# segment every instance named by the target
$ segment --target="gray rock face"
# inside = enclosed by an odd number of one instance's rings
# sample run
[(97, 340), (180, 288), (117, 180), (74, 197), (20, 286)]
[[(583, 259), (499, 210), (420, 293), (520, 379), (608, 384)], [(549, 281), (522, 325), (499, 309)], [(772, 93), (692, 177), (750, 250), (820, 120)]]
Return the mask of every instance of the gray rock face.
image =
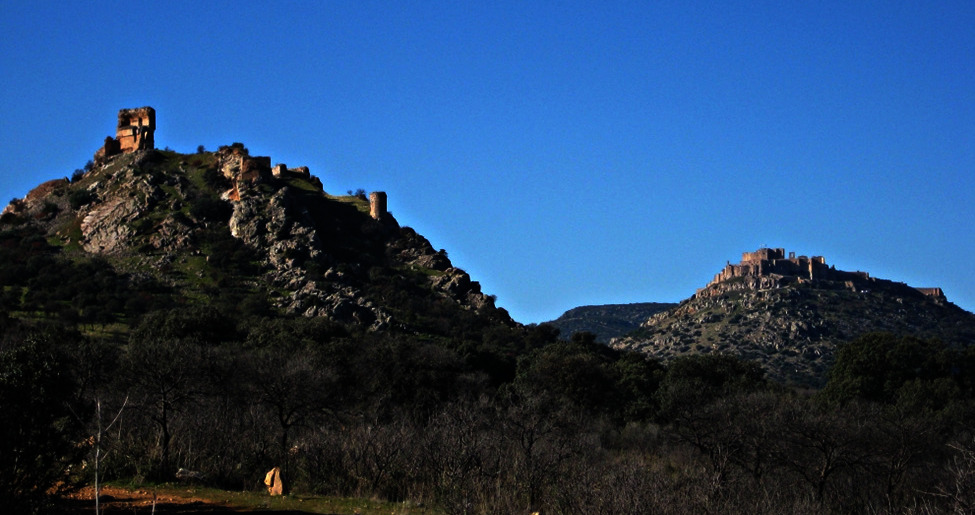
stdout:
[(314, 227), (314, 222), (307, 210), (295, 202), (289, 195), (289, 189), (285, 187), (276, 192), (268, 199), (258, 196), (248, 196), (234, 203), (234, 209), (229, 224), (232, 235), (255, 249), (267, 249), (269, 264), (277, 269), (292, 269), (306, 261), (323, 259), (322, 247)]
[(91, 187), (90, 191), (96, 200), (86, 206), (81, 225), (83, 239), (82, 244), (86, 251), (94, 253), (114, 253), (127, 247), (130, 239), (136, 232), (130, 224), (141, 218), (159, 202), (167, 196), (157, 183), (162, 178), (142, 173), (142, 164), (150, 158), (149, 152), (139, 152), (118, 158), (113, 165), (118, 170)]
[(167, 217), (156, 227), (154, 232), (149, 237), (150, 244), (157, 250), (174, 251), (185, 248), (191, 245), (191, 241), (188, 229), (186, 225), (177, 221), (172, 217)]
[(494, 297), (481, 292), (480, 284), (472, 280), (466, 272), (458, 268), (454, 268), (444, 250), (435, 250), (425, 238), (409, 228), (404, 228), (399, 239), (391, 245), (390, 251), (396, 255), (398, 259), (414, 267), (441, 272), (430, 276), (431, 286), (443, 296), (458, 302), (470, 309), (478, 310), (495, 308), (495, 301)]
[[(341, 322), (358, 324), (378, 330), (391, 322), (391, 317), (385, 310), (365, 299), (356, 285), (354, 278), (344, 272), (330, 267), (335, 262), (323, 249), (314, 218), (289, 188), (285, 187), (268, 196), (243, 194), (241, 200), (235, 203), (229, 224), (232, 235), (263, 254), (269, 268), (268, 275), (271, 283), (291, 292), (278, 301), (278, 306), (289, 313), (312, 317), (325, 317)], [(329, 267), (319, 280), (312, 279), (309, 267), (322, 268)]]
[(463, 270), (451, 267), (445, 270), (442, 275), (436, 276), (432, 279), (433, 286), (444, 295), (475, 309), (494, 308), (494, 298), (482, 293), (478, 282), (472, 281), (469, 275)]
[(130, 197), (128, 198), (114, 198), (95, 207), (82, 221), (81, 228), (84, 239), (83, 245), (86, 251), (94, 253), (110, 253), (126, 245), (128, 239), (134, 232), (125, 223), (136, 219), (146, 207), (145, 202), (140, 202), (138, 198)]
[(449, 268), (440, 276), (433, 279), (433, 285), (445, 293), (459, 299), (472, 290), (472, 283), (468, 274), (462, 270), (454, 268)]
[(193, 221), (179, 215), (182, 205), (179, 199), (185, 195), (186, 180), (184, 176), (156, 170), (146, 165), (161, 158), (155, 151), (138, 151), (115, 157), (101, 172), (99, 179), (86, 187), (92, 199), (80, 208), (82, 245), (86, 251), (101, 254), (114, 254), (126, 251), (134, 242), (134, 238), (141, 233), (145, 235), (153, 248), (169, 254), (190, 245)]
[(437, 253), (433, 254), (424, 254), (417, 257), (410, 262), (424, 268), (435, 270), (444, 271), (451, 267), (451, 264), (448, 258), (442, 253)]

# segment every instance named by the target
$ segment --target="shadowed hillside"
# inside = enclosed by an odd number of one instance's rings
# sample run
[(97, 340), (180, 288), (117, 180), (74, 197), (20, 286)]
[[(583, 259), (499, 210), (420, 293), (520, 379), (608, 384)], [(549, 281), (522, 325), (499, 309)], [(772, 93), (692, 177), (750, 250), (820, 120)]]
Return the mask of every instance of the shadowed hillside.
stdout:
[(678, 304), (647, 302), (649, 303), (616, 304), (576, 307), (565, 312), (559, 318), (546, 323), (559, 329), (563, 335), (567, 336), (579, 332), (589, 332), (596, 335), (596, 341), (607, 344), (611, 339), (622, 336), (639, 328), (641, 324), (654, 314), (674, 307)]

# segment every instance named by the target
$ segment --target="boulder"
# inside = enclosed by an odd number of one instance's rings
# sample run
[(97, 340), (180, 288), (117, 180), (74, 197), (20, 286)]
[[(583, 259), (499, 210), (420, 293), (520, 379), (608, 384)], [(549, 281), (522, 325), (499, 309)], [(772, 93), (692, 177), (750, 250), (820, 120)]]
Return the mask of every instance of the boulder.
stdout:
[(267, 487), (268, 491), (271, 496), (278, 496), (283, 495), (283, 491), (284, 489), (279, 467), (274, 467), (265, 475), (264, 483)]

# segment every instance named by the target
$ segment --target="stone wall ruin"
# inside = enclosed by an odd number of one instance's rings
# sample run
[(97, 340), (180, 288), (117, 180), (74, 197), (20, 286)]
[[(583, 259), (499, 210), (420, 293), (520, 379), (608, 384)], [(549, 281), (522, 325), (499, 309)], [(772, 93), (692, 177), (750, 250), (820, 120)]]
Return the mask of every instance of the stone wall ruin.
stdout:
[(115, 155), (133, 152), (139, 150), (154, 150), (154, 132), (156, 124), (154, 108), (146, 106), (141, 108), (127, 109), (121, 109), (118, 114), (118, 120), (115, 139), (110, 136), (106, 137), (103, 145), (95, 154), (94, 158), (95, 164), (102, 164), (109, 158)]
[(795, 252), (790, 252), (788, 257), (785, 257), (785, 248), (761, 248), (753, 252), (743, 252), (740, 264), (734, 264), (728, 263), (725, 268), (714, 277), (708, 286), (740, 277), (766, 277), (775, 275), (797, 277), (810, 280), (821, 279), (830, 279), (835, 271), (826, 265), (825, 258), (821, 256), (795, 256)]

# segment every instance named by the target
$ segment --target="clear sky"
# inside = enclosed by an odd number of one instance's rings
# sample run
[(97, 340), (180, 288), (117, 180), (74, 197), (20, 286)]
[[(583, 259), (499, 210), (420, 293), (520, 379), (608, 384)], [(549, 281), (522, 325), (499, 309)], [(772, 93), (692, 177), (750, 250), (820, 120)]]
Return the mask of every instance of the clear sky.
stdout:
[(975, 1), (572, 2), (518, 1), (124, 2), (0, 2), (0, 204), (24, 195), (41, 181), (62, 177), (83, 166), (115, 127), (117, 109), (149, 105), (157, 109), (156, 145), (184, 152), (238, 142), (275, 163), (310, 167), (332, 194), (360, 188), (388, 192), (390, 212), (448, 254), (522, 323), (546, 321), (577, 305), (682, 300), (744, 252), (766, 245), (826, 258), (828, 264), (918, 286), (941, 286), (951, 301), (972, 312), (975, 305)]

